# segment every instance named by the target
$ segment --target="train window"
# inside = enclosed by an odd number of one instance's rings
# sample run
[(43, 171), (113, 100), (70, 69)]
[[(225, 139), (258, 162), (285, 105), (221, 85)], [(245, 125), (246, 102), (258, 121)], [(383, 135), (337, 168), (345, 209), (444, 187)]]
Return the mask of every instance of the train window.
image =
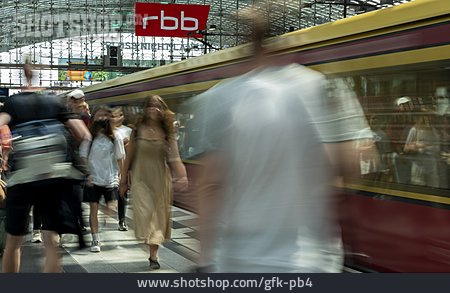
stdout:
[(358, 139), (355, 146), (359, 153), (360, 178), (372, 182), (382, 182), (408, 186), (420, 186), (441, 189), (449, 189), (450, 181), (450, 126), (449, 122), (450, 112), (449, 102), (450, 94), (450, 68), (425, 67), (412, 70), (392, 70), (351, 76), (353, 86), (364, 110), (369, 126), (360, 135), (366, 137), (369, 132), (373, 139)]

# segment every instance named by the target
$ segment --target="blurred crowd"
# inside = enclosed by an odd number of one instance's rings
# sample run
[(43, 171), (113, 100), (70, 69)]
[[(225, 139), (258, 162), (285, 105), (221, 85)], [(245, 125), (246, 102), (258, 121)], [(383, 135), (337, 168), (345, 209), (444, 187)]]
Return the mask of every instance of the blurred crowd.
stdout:
[[(187, 102), (185, 106), (194, 118), (188, 127), (195, 130), (195, 148), (188, 145), (186, 131), (160, 95), (146, 95), (139, 118), (127, 123), (122, 107), (98, 106), (91, 112), (82, 89), (73, 90), (62, 97), (27, 90), (7, 99), (0, 111), (1, 154), (2, 177), (9, 187), (2, 182), (0, 215), (4, 220), (7, 234), (2, 267), (4, 272), (16, 272), (20, 270), (21, 245), (28, 230), (30, 208), (33, 215), (33, 242), (44, 242), (46, 260), (43, 272), (61, 272), (57, 249), (58, 235), (65, 233), (78, 234), (81, 249), (85, 246), (83, 234), (89, 230), (91, 235), (89, 248), (92, 253), (100, 253), (102, 245), (98, 213), (99, 209), (116, 218), (118, 231), (127, 231), (126, 206), (131, 194), (135, 237), (148, 245), (148, 260), (150, 269), (160, 269), (158, 248), (171, 238), (170, 214), (174, 191), (181, 192), (189, 187), (188, 175), (180, 157), (180, 152), (197, 159), (202, 167), (193, 192), (199, 197), (200, 241), (201, 247), (197, 272), (342, 272), (344, 255), (337, 209), (339, 199), (334, 188), (346, 178), (357, 178), (448, 189), (448, 168), (450, 164), (448, 104), (443, 113), (423, 106), (417, 107), (411, 97), (405, 96), (396, 99), (393, 106), (399, 115), (388, 119), (381, 113), (364, 113), (349, 79), (328, 77), (298, 64), (281, 64), (269, 54), (263, 41), (268, 28), (255, 11), (241, 12), (240, 17), (253, 25), (253, 52), (248, 73), (222, 82)], [(89, 203), (89, 224), (83, 222), (81, 205), (83, 201)], [(438, 87), (435, 96), (448, 100), (446, 87)], [(27, 77), (31, 76), (30, 68), (25, 68)], [(105, 205), (99, 204), (103, 197)]]

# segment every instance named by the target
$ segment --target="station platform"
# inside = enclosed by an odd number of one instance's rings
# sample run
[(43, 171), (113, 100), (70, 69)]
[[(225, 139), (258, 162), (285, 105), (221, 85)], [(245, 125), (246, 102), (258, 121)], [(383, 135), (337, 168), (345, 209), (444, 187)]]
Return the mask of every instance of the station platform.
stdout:
[[(154, 270), (149, 269), (148, 254), (148, 246), (135, 239), (133, 228), (133, 213), (128, 204), (127, 217), (127, 223), (130, 231), (123, 232), (118, 230), (117, 213), (114, 218), (99, 210), (100, 239), (102, 244), (100, 253), (89, 252), (91, 235), (88, 231), (84, 239), (89, 247), (79, 250), (77, 236), (68, 234), (62, 235), (61, 242), (62, 262), (63, 272), (68, 273), (184, 273), (193, 272), (195, 267), (195, 261), (198, 255), (199, 247), (199, 242), (196, 237), (197, 223), (197, 215), (177, 207), (172, 207), (172, 238), (159, 248), (159, 258), (162, 269)], [(28, 234), (22, 248), (21, 273), (37, 273), (42, 271), (44, 260), (42, 243), (31, 243), (31, 234)], [(83, 215), (86, 223), (88, 223), (89, 206), (83, 203)]]

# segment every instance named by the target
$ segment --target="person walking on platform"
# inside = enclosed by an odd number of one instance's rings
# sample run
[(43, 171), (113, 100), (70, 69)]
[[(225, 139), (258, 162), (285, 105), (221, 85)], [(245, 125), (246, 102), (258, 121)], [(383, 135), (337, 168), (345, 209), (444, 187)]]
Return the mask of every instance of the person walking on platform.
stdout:
[[(304, 272), (338, 272), (342, 270), (343, 255), (339, 229), (333, 211), (334, 200), (331, 185), (334, 172), (341, 169), (351, 172), (357, 162), (357, 156), (351, 151), (352, 141), (361, 130), (368, 127), (362, 110), (354, 94), (346, 86), (345, 80), (328, 81), (322, 74), (297, 64), (289, 64), (268, 55), (270, 49), (263, 45), (263, 39), (267, 32), (267, 24), (257, 10), (252, 9), (246, 12), (240, 11), (239, 17), (245, 17), (253, 26), (254, 50), (249, 55), (254, 56), (254, 69), (239, 77), (223, 82), (194, 98), (191, 111), (197, 120), (195, 127), (201, 134), (198, 153), (203, 170), (198, 189), (200, 206), (200, 247), (199, 272), (263, 273)], [(347, 162), (348, 166), (341, 166), (340, 162)]]
[[(82, 120), (84, 124), (88, 127), (89, 126), (90, 116), (89, 106), (85, 101), (85, 97), (84, 93), (81, 89), (77, 89), (70, 92), (64, 97), (64, 101), (69, 109), (72, 113), (75, 118)], [(74, 184), (73, 188), (73, 192), (77, 199), (79, 200), (81, 209), (78, 212), (79, 223), (82, 233), (86, 232), (87, 230), (85, 223), (83, 219), (83, 212), (81, 203), (83, 200), (86, 180)], [(78, 149), (80, 141), (71, 136), (70, 142), (73, 154), (74, 160), (77, 166), (83, 173), (88, 174), (87, 165), (87, 161), (81, 158), (79, 154)]]
[(125, 156), (125, 151), (121, 137), (114, 134), (111, 122), (111, 110), (108, 108), (100, 107), (94, 112), (93, 119), (90, 126), (93, 140), (88, 159), (89, 175), (87, 184), (86, 199), (89, 203), (90, 207), (90, 225), (92, 237), (91, 252), (100, 252), (101, 246), (99, 235), (98, 213), (100, 197), (103, 196), (107, 205), (107, 210), (109, 214), (115, 206), (118, 195), (118, 190), (123, 160)]
[[(112, 118), (111, 120), (115, 135), (118, 135), (122, 140), (125, 147), (126, 148), (131, 136), (132, 128), (123, 125), (124, 117), (123, 112), (121, 107), (117, 107), (112, 110)], [(124, 194), (120, 194), (118, 198), (118, 211), (119, 227), (119, 231), (128, 231), (128, 227), (126, 223), (126, 211), (127, 199), (128, 195), (126, 191)]]
[(68, 93), (66, 96), (69, 109), (70, 110), (74, 113), (78, 114), (80, 119), (84, 122), (86, 126), (89, 126), (89, 122), (91, 117), (89, 106), (86, 102), (84, 93), (81, 89), (77, 89)]
[(137, 125), (131, 136), (127, 151), (127, 155), (124, 165), (123, 174), (121, 178), (120, 191), (122, 196), (128, 189), (127, 174), (131, 171), (131, 193), (133, 197), (132, 203), (135, 235), (137, 239), (142, 240), (149, 245), (149, 260), (151, 269), (159, 269), (158, 247), (171, 237), (170, 217), (172, 198), (172, 188), (181, 190), (187, 187), (188, 182), (185, 168), (180, 158), (173, 128), (174, 116), (162, 98), (156, 95), (151, 95), (145, 99), (143, 119)]
[[(28, 233), (29, 212), (32, 205), (40, 209), (42, 224), (42, 232), (46, 258), (43, 272), (61, 272), (60, 259), (57, 249), (57, 237), (63, 223), (59, 210), (62, 196), (71, 192), (73, 180), (83, 180), (83, 174), (73, 166), (68, 155), (65, 126), (78, 138), (83, 141), (80, 152), (85, 158), (91, 139), (90, 133), (79, 119), (72, 119), (65, 106), (58, 97), (32, 92), (24, 92), (8, 98), (0, 114), (0, 126), (7, 124), (19, 135), (13, 144), (13, 150), (10, 156), (11, 170), (7, 179), (8, 187), (8, 193), (6, 199), (6, 228), (7, 236), (2, 267), (3, 272), (19, 272), (20, 267), (21, 247), (24, 235)], [(30, 86), (32, 75), (31, 66), (27, 64), (24, 69), (27, 80)]]
[(8, 157), (11, 150), (12, 144), (11, 139), (12, 137), (10, 129), (8, 125), (3, 125), (0, 129), (1, 150), (1, 173), (3, 174), (9, 170), (8, 163)]

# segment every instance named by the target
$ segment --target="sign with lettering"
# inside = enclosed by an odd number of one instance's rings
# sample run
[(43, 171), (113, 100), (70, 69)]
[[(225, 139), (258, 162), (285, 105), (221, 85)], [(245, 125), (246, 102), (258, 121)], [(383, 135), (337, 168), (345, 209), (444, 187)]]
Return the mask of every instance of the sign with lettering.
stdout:
[(206, 28), (210, 5), (196, 5), (149, 3), (136, 2), (135, 7), (135, 36), (142, 36), (175, 37), (196, 37), (200, 38), (204, 36), (199, 31), (207, 29)]

